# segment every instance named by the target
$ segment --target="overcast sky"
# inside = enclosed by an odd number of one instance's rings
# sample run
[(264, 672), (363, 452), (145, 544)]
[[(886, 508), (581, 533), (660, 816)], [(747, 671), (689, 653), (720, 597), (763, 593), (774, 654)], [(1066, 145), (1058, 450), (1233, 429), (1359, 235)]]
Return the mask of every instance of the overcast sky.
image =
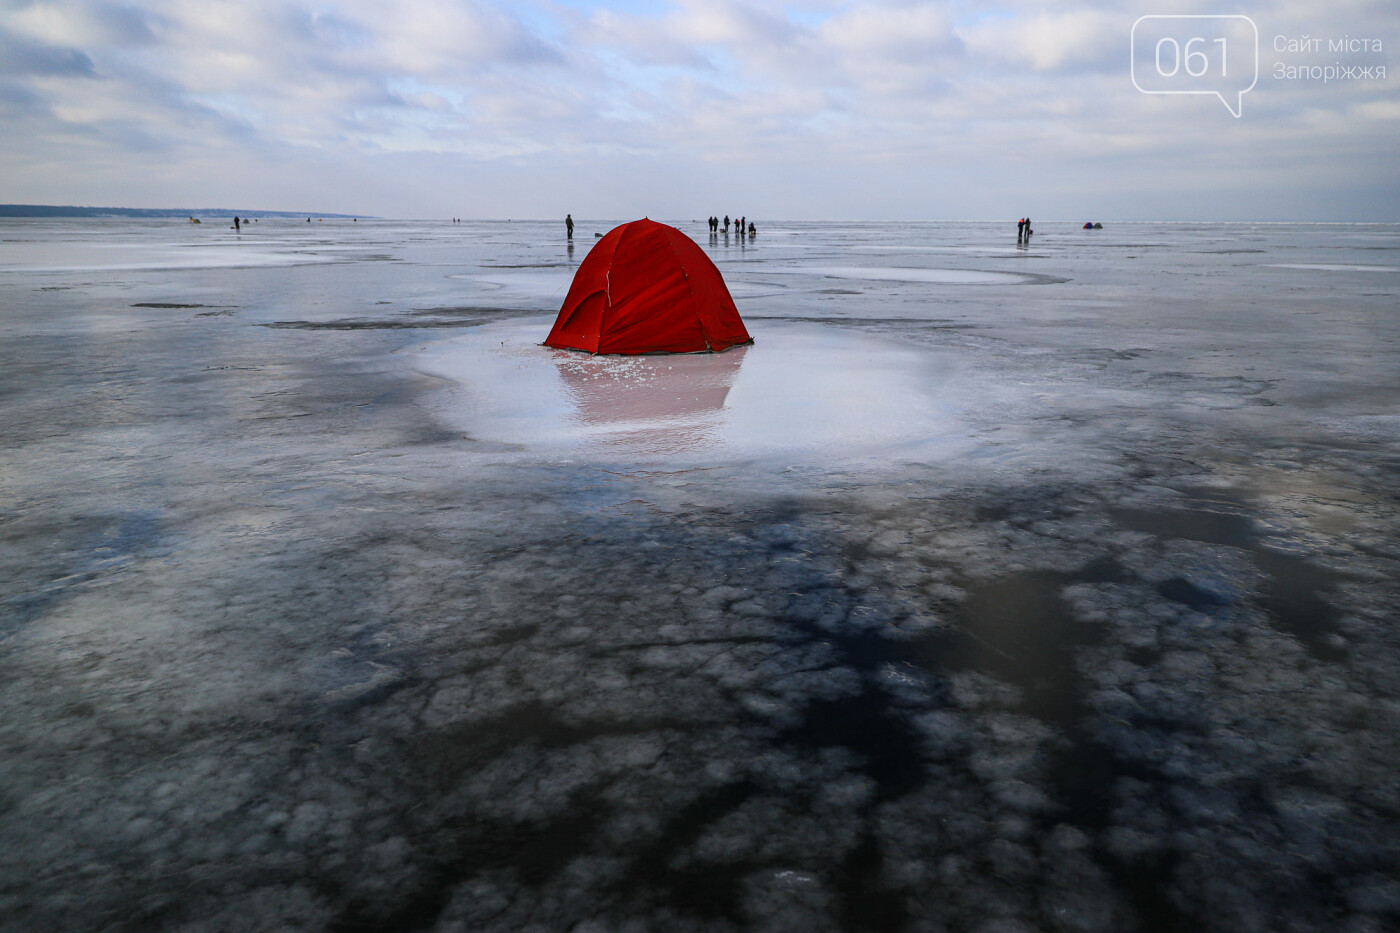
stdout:
[[(485, 0), (0, 0), (0, 202), (147, 207), (227, 207), (419, 217), (512, 218), (695, 218), (727, 213), (774, 219), (1212, 219), (1400, 221), (1400, 22), (1394, 0), (1259, 0), (1255, 2), (877, 2)], [(1194, 58), (1206, 84), (1139, 74), (1148, 89), (1199, 90), (1220, 84), (1239, 118), (1214, 94), (1144, 94), (1133, 85), (1130, 62), (1134, 23), (1144, 14), (1244, 14), (1258, 26), (1258, 79), (1249, 92), (1242, 21), (1147, 21), (1139, 35), (1171, 71), (1173, 50), (1199, 34), (1194, 51), (1233, 48), (1224, 79), (1212, 59)]]

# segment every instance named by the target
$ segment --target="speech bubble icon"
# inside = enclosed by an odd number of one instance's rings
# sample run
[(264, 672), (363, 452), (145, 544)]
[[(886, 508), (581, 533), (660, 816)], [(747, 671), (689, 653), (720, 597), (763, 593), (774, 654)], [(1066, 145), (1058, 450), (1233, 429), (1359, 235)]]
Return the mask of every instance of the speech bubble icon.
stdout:
[(1258, 76), (1258, 30), (1251, 17), (1231, 14), (1202, 15), (1143, 15), (1136, 20), (1131, 31), (1131, 75), (1134, 86), (1144, 94), (1204, 94), (1217, 96), (1235, 118), (1241, 117), (1243, 95), (1255, 87)]

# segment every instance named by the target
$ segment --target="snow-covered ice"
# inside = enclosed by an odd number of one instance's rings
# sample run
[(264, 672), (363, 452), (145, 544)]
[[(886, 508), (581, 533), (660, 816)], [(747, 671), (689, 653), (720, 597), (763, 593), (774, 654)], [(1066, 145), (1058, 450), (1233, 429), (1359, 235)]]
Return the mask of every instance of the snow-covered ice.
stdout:
[(450, 379), (455, 388), (428, 403), (443, 419), (482, 441), (519, 445), (540, 455), (580, 454), (632, 460), (642, 464), (711, 465), (756, 460), (814, 463), (937, 455), (937, 449), (966, 448), (948, 388), (952, 373), (962, 368), (956, 356), (915, 352), (889, 340), (827, 330), (809, 325), (769, 324), (760, 343), (723, 353), (646, 356), (595, 356), (541, 346), (541, 333), (548, 333), (553, 318), (542, 317), (486, 325), (425, 349), (418, 369)]
[(0, 232), (0, 928), (148, 930), (930, 930), (1385, 930), (1400, 924), (1400, 418), (1397, 226), (1037, 223), (1033, 244), (1017, 246), (1012, 224), (762, 224), (754, 241), (707, 237), (703, 223), (679, 224), (716, 258), (756, 343), (718, 356), (593, 358), (538, 346), (600, 222), (581, 221), (573, 248), (558, 223), (260, 222), (239, 235), (210, 223), (3, 220)]

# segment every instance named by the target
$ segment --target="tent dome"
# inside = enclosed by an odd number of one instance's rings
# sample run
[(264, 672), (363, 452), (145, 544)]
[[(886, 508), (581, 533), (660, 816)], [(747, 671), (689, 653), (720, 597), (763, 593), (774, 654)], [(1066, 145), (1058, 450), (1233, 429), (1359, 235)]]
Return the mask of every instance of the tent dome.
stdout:
[(752, 342), (719, 271), (703, 250), (680, 230), (645, 218), (618, 226), (598, 240), (579, 267), (552, 330), (544, 342), (546, 346), (608, 354), (676, 353), (717, 351)]

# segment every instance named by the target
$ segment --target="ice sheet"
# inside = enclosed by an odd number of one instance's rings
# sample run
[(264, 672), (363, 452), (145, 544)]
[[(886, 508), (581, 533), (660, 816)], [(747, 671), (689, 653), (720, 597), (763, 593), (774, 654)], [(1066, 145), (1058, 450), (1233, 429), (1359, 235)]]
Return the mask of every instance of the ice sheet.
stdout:
[(108, 220), (96, 219), (64, 223), (12, 221), (6, 230), (5, 247), (0, 254), (0, 273), (137, 272), (167, 269), (198, 269), (290, 265), (355, 258), (356, 246), (329, 242), (321, 228), (310, 235), (287, 222), (248, 223), (240, 234), (219, 220), (195, 225), (173, 221), (149, 222), (144, 230)]
[(787, 269), (780, 266), (768, 266), (763, 269), (764, 274), (793, 274), (814, 275), (831, 278), (844, 278), (882, 281), (919, 282), (966, 285), (1015, 284), (1034, 281), (1033, 277), (1016, 273), (992, 272), (977, 270), (936, 268), (834, 266), (812, 265)]
[(1278, 263), (1269, 265), (1274, 268), (1328, 271), (1377, 272), (1387, 273), (1394, 272), (1400, 272), (1400, 267), (1390, 266), (1344, 264), (1328, 263)]
[[(1400, 228), (1385, 225), (1111, 224), (1091, 233), (1040, 220), (1034, 245), (1017, 248), (1014, 224), (810, 224), (761, 221), (755, 241), (708, 240), (702, 223), (680, 223), (718, 262), (757, 343), (717, 356), (601, 360), (537, 347), (589, 242), (565, 243), (562, 223), (262, 222), (255, 236), (151, 222), (0, 223), (0, 812), (0, 928), (34, 930), (1383, 930), (1400, 918), (1400, 473), (1400, 333), (1395, 276), (1353, 268), (1400, 268)], [(207, 265), (155, 269), (187, 244)], [(585, 235), (616, 221), (576, 219)]]

